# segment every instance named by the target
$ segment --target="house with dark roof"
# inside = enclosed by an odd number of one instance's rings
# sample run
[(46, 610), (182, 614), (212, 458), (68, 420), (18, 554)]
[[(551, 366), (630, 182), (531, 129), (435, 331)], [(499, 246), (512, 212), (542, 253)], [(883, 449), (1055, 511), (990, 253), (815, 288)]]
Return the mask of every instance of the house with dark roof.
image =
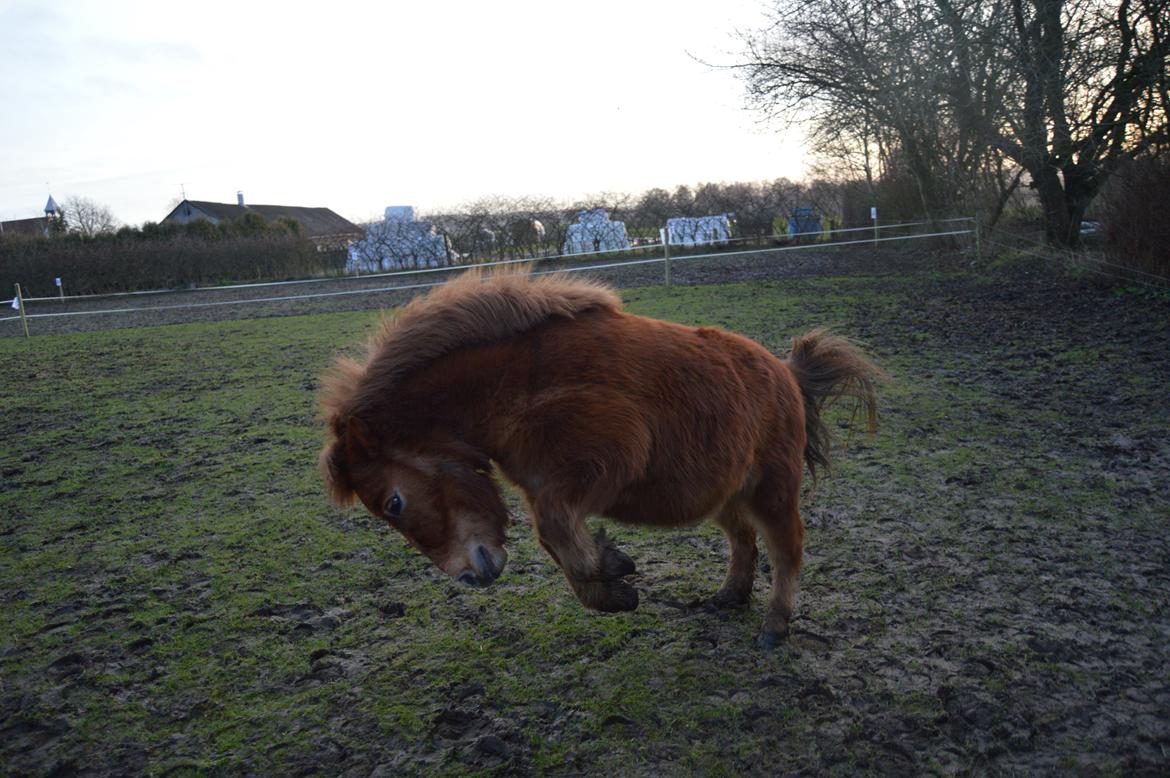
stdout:
[(43, 216), (14, 220), (0, 221), (0, 235), (20, 235), (30, 237), (45, 237), (49, 235), (51, 219), (59, 215), (61, 211), (51, 194), (44, 208)]
[(236, 204), (199, 201), (184, 199), (163, 219), (161, 223), (185, 224), (201, 219), (217, 224), (237, 219), (249, 213), (254, 213), (271, 222), (281, 218), (294, 219), (302, 225), (305, 236), (321, 250), (344, 248), (354, 241), (364, 237), (362, 229), (327, 208), (271, 205), (246, 205), (243, 192), (239, 192)]

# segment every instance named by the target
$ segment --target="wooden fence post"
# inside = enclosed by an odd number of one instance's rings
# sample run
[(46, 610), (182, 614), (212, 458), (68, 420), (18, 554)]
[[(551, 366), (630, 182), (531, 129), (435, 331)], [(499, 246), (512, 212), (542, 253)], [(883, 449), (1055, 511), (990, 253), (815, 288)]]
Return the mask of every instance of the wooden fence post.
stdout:
[(24, 302), (21, 288), (19, 283), (15, 283), (16, 298), (22, 323), (24, 335), (26, 338), (30, 337), (29, 329), (26, 315)]
[(981, 219), (978, 211), (977, 210), (974, 219), (974, 232), (976, 253), (977, 261), (981, 263), (983, 258), (982, 248), (981, 247)]
[(664, 252), (665, 274), (665, 285), (669, 287), (671, 283), (670, 256), (669, 245), (669, 227), (662, 228), (661, 233)]

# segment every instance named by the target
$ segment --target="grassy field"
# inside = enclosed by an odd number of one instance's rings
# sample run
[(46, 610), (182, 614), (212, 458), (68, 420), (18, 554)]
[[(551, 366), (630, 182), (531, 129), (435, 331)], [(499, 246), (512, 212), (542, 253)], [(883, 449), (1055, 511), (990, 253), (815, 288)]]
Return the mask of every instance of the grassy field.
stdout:
[(539, 773), (607, 775), (940, 773), (1164, 774), (1170, 767), (1170, 532), (1170, 298), (1032, 277), (919, 274), (625, 290), (626, 307), (640, 314), (737, 330), (781, 352), (792, 335), (828, 323), (864, 340), (894, 379), (884, 390), (878, 437), (854, 438), (832, 474), (806, 502), (808, 553), (793, 635), (771, 653), (754, 647), (767, 587), (761, 572), (750, 609), (714, 614), (696, 603), (718, 587), (724, 571), (725, 543), (713, 526), (665, 533), (608, 527), (637, 564), (638, 612), (606, 617), (582, 611), (552, 562), (539, 550), (514, 495), (509, 566), (493, 588), (472, 591), (449, 581), (377, 521), (327, 504), (314, 465), (321, 442), (313, 401), (318, 378), (337, 350), (362, 342), (377, 316), (357, 313), (174, 326), (0, 341), (0, 673), (0, 774), (189, 775), (220, 773), (377, 775)]

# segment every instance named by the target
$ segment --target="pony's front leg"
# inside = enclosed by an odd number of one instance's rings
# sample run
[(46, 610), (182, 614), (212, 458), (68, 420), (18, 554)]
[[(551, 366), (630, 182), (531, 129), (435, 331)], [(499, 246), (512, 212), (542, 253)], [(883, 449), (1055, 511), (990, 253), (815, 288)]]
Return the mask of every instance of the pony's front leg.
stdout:
[(589, 536), (584, 523), (584, 517), (577, 512), (545, 506), (534, 506), (534, 524), (539, 542), (561, 568), (578, 599), (589, 608), (605, 612), (630, 611), (636, 609), (639, 601), (637, 590), (621, 578), (634, 572), (634, 562), (599, 531), (596, 539)]

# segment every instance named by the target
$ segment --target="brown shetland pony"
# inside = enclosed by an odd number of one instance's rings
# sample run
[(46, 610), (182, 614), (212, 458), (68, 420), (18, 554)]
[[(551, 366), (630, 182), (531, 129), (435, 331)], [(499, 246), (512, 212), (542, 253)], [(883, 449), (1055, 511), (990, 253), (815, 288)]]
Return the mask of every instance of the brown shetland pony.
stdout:
[(625, 313), (616, 294), (600, 284), (558, 276), (470, 272), (407, 304), (372, 337), (366, 363), (341, 359), (325, 381), (321, 402), (329, 439), (318, 461), (334, 502), (347, 506), (356, 497), (449, 575), (470, 585), (491, 583), (504, 568), (506, 511), (491, 476), (492, 463), (526, 495), (536, 535), (583, 604), (599, 611), (630, 611), (638, 605), (637, 591), (622, 578), (634, 571), (634, 562), (602, 535), (590, 538), (584, 522), (589, 515), (663, 527), (691, 525), (709, 517), (725, 531), (731, 548), (729, 572), (712, 602), (721, 608), (745, 605), (751, 594), (757, 559), (756, 532), (762, 534), (772, 565), (772, 589), (760, 644), (772, 645), (786, 634), (795, 603), (804, 532), (798, 508), (802, 469), (828, 465), (828, 430), (820, 418), (824, 405), (845, 394), (860, 399), (872, 428), (876, 413), (875, 382), (882, 372), (848, 340), (817, 330), (795, 340), (787, 360), (778, 359), (752, 340), (714, 328), (695, 328)]

